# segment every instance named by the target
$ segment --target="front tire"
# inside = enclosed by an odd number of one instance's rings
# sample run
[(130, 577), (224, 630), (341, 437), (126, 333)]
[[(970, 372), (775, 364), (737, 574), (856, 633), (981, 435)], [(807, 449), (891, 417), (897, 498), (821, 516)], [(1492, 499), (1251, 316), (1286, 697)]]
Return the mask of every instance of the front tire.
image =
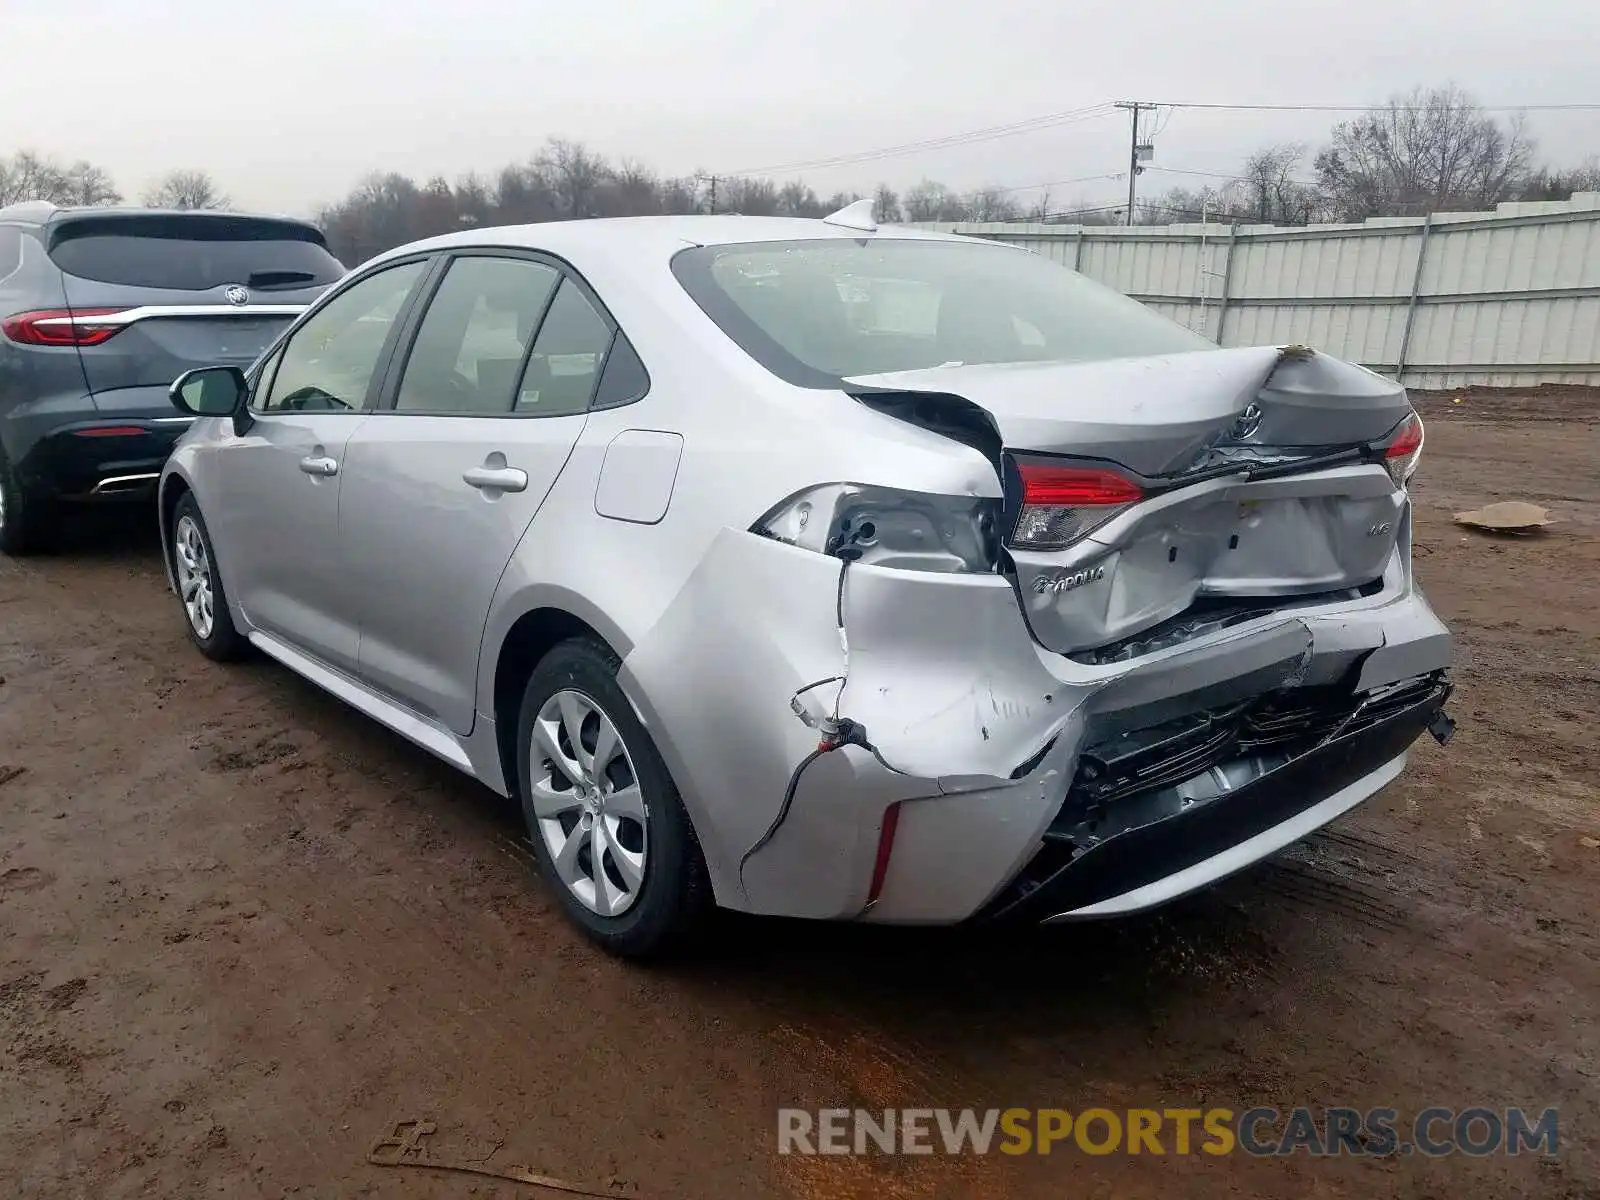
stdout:
[(243, 656), (249, 645), (234, 626), (209, 533), (193, 494), (186, 492), (175, 506), (170, 534), (175, 579), (188, 637), (204, 655), (216, 661), (231, 661)]
[(57, 527), (55, 507), (37, 494), (25, 491), (15, 474), (4, 452), (0, 449), (0, 552), (17, 558), (53, 549)]
[(652, 957), (684, 943), (710, 907), (710, 889), (700, 845), (663, 760), (616, 680), (619, 661), (609, 648), (587, 638), (561, 642), (540, 661), (528, 681), (520, 711), (517, 744), (519, 794), (541, 874), (573, 923), (610, 953), (627, 958)]

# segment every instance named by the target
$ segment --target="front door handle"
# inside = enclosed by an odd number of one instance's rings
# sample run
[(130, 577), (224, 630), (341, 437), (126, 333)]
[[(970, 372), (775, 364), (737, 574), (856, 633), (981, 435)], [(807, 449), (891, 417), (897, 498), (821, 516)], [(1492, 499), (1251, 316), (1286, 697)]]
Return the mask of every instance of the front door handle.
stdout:
[(299, 469), (306, 474), (319, 477), (332, 477), (338, 473), (338, 464), (336, 460), (330, 457), (312, 455), (299, 460)]
[(508, 467), (489, 467), (485, 466), (470, 469), (463, 473), (463, 480), (469, 485), (477, 489), (507, 492), (522, 492), (527, 488), (529, 481), (528, 473), (520, 469)]

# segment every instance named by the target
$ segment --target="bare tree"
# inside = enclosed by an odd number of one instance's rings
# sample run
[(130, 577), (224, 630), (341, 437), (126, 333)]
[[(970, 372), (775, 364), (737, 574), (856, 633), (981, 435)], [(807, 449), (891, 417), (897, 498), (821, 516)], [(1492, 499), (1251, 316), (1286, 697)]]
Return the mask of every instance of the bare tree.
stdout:
[(600, 197), (611, 171), (605, 160), (578, 143), (552, 137), (534, 160), (533, 173), (546, 184), (555, 202), (557, 215), (564, 219), (576, 219), (600, 215)]
[(1576, 193), (1600, 191), (1600, 157), (1592, 156), (1577, 167), (1561, 169), (1542, 167), (1530, 175), (1515, 198), (1522, 200), (1566, 200)]
[(1529, 176), (1534, 147), (1519, 116), (1504, 125), (1483, 111), (1467, 93), (1452, 85), (1393, 97), (1383, 109), (1335, 126), (1329, 145), (1316, 155), (1315, 166), (1319, 187), (1335, 218), (1350, 221), (1377, 215), (1421, 215), (1432, 211), (1487, 208), (1514, 195)]
[(944, 221), (960, 221), (969, 219), (969, 214), (964, 202), (944, 184), (925, 179), (905, 192), (903, 200), (905, 220), (915, 222)]
[(180, 169), (169, 172), (144, 193), (143, 200), (148, 207), (188, 210), (228, 208), (230, 202), (207, 172), (200, 170)]
[(797, 180), (788, 182), (781, 186), (778, 192), (778, 215), (792, 217), (813, 218), (825, 215), (823, 204), (810, 187)]
[(881, 223), (897, 223), (902, 220), (900, 203), (896, 192), (887, 184), (880, 184), (876, 190), (874, 202), (874, 219)]
[(113, 205), (121, 202), (122, 196), (107, 171), (81, 159), (66, 170), (63, 182), (64, 202), (75, 205), (92, 206)]
[(63, 203), (66, 184), (66, 174), (59, 166), (33, 151), (24, 150), (16, 153), (8, 159), (0, 158), (0, 205), (35, 200)]
[(970, 220), (990, 222), (1012, 221), (1018, 219), (1021, 214), (1020, 206), (1012, 194), (1006, 190), (994, 187), (983, 187), (968, 193), (963, 203)]
[(1308, 149), (1301, 143), (1285, 143), (1261, 149), (1247, 158), (1233, 193), (1242, 192), (1243, 206), (1231, 203), (1229, 216), (1266, 224), (1289, 225), (1306, 225), (1316, 218), (1325, 206), (1316, 185), (1296, 179)]
[(669, 214), (684, 215), (698, 212), (700, 204), (697, 182), (691, 177), (674, 177), (662, 181), (660, 186), (659, 211)]
[(662, 184), (655, 174), (639, 162), (627, 158), (611, 175), (608, 201), (605, 206), (609, 215), (646, 215), (662, 212), (663, 194)]
[(776, 215), (779, 208), (778, 187), (769, 179), (732, 178), (723, 182), (718, 201), (718, 211), (760, 216)]

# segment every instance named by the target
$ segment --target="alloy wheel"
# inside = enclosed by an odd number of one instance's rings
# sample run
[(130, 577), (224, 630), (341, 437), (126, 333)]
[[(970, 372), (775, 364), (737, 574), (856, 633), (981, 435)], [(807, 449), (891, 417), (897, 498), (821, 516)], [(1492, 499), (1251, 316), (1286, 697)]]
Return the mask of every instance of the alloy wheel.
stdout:
[(203, 640), (210, 637), (215, 625), (214, 603), (215, 599), (211, 563), (199, 525), (190, 515), (184, 514), (177, 523), (174, 536), (174, 554), (179, 591), (189, 621), (196, 635)]
[(647, 810), (629, 751), (613, 722), (592, 697), (573, 689), (561, 689), (544, 702), (533, 724), (531, 751), (531, 803), (539, 830), (561, 882), (587, 908), (604, 917), (617, 917), (634, 905), (644, 884), (648, 849)]

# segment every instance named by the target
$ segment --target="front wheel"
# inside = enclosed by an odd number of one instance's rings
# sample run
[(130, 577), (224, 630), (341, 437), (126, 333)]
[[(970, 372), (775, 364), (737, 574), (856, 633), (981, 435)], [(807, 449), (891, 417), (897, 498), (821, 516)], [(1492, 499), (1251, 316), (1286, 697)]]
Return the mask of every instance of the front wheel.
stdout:
[(710, 907), (709, 886), (700, 846), (663, 760), (617, 682), (618, 659), (607, 647), (586, 638), (558, 644), (534, 669), (524, 693), (518, 729), (518, 774), (523, 810), (541, 873), (571, 920), (591, 938), (618, 956), (638, 958), (654, 955), (683, 941)]
[(175, 506), (171, 535), (174, 576), (189, 638), (203, 654), (216, 661), (228, 661), (242, 657), (248, 645), (233, 624), (211, 540), (194, 494), (186, 492)]

